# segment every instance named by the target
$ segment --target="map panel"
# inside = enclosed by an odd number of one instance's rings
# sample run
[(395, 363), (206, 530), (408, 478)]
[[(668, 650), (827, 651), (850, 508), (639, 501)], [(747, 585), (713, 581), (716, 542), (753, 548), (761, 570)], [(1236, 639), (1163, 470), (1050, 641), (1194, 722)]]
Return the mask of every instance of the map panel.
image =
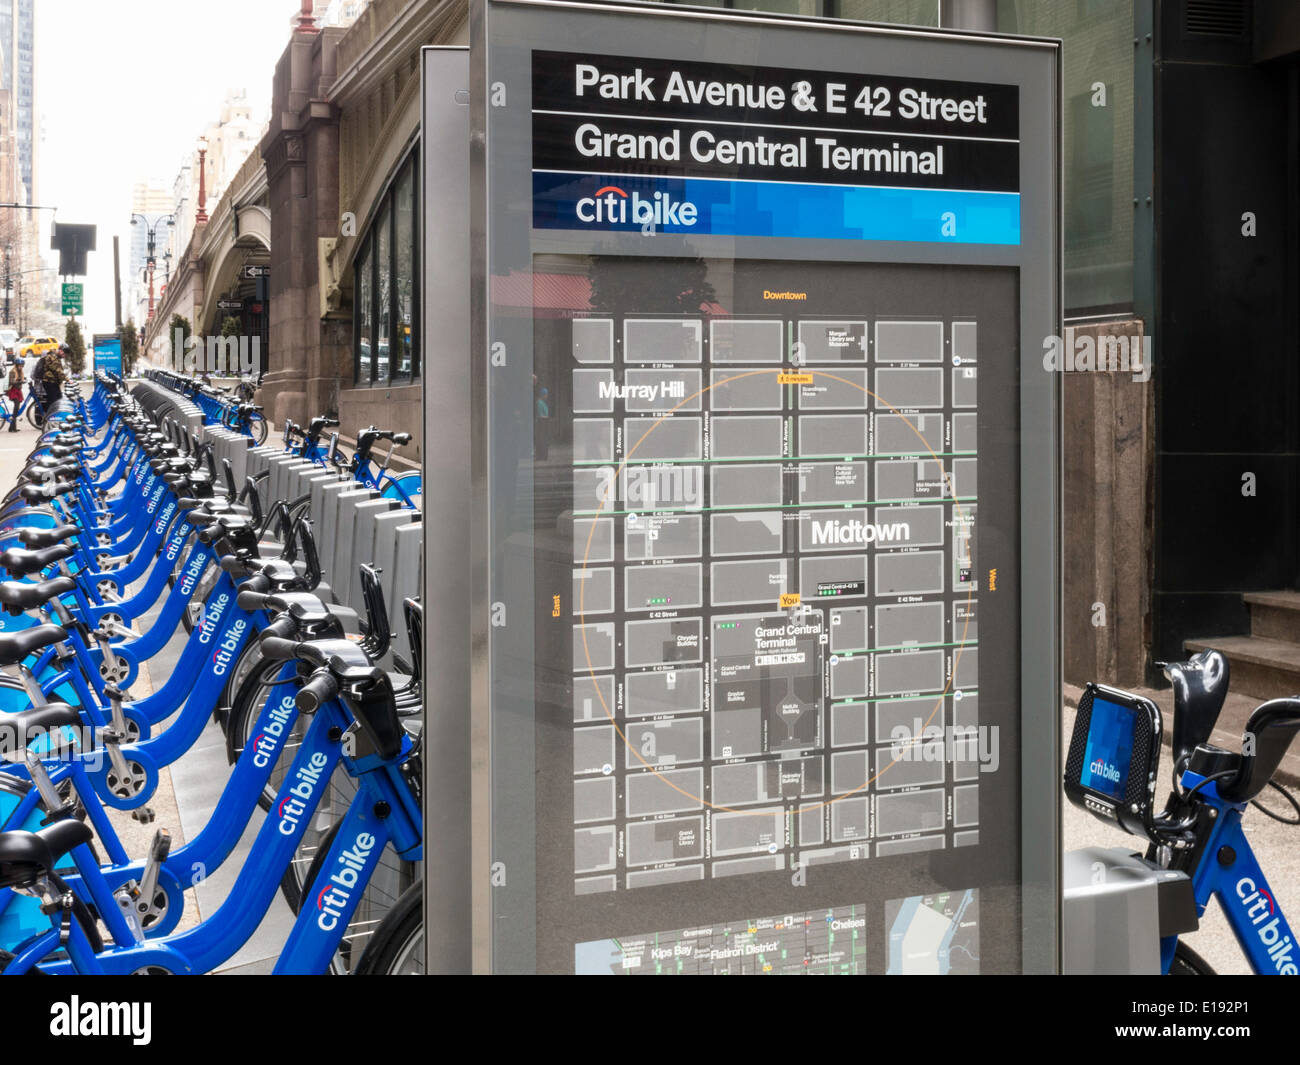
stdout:
[(978, 974), (980, 970), (979, 917), (979, 889), (890, 900), (886, 903), (886, 921), (889, 957), (887, 973), (893, 975), (922, 974)]
[[(752, 974), (787, 975), (854, 975), (867, 973), (865, 953), (865, 906), (859, 905), (724, 923), (720, 925), (627, 935), (575, 945), (575, 971), (580, 975), (729, 975)], [(771, 871), (769, 858), (719, 863), (734, 867), (748, 866), (747, 871)]]
[(978, 322), (896, 319), (614, 317), (574, 329), (574, 413), (602, 412), (574, 422), (574, 602), (585, 610), (575, 627), (574, 755), (575, 891), (586, 894), (755, 875), (953, 847), (978, 832), (978, 763), (944, 731), (979, 725), (973, 550), (978, 435), (973, 414), (955, 411), (952, 370), (973, 369)]

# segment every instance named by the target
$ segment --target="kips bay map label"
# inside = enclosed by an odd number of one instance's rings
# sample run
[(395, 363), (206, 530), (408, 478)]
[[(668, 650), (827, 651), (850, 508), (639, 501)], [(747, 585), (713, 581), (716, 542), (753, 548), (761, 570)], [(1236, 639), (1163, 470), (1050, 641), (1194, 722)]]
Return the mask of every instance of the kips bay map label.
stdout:
[[(540, 228), (642, 229), (663, 232), (814, 236), (1016, 243), (1019, 239), (1019, 100), (1016, 88), (1006, 85), (569, 53), (534, 51), (532, 133), (535, 225)], [(796, 230), (780, 220), (794, 197), (811, 188), (818, 189), (814, 202), (803, 201)]]

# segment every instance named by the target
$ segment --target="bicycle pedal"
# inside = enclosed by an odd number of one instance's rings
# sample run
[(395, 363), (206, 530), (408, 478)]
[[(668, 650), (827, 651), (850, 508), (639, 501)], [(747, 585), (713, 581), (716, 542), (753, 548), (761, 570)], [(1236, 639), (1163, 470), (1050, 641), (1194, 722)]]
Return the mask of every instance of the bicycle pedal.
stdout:
[(156, 813), (152, 807), (145, 806), (132, 811), (131, 815), (132, 819), (143, 824), (152, 823), (155, 819)]

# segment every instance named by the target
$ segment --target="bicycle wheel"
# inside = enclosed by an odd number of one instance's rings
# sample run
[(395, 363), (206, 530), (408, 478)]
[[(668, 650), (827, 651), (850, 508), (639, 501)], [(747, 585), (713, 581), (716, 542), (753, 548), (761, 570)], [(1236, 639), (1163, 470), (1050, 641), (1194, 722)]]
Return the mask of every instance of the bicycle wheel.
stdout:
[(422, 497), (422, 475), (414, 470), (406, 473), (395, 475), (390, 474), (381, 494), (383, 498), (399, 500), (404, 503), (409, 499), (412, 506), (419, 508)]
[[(230, 764), (234, 764), (248, 742), (262, 710), (273, 693), (282, 699), (301, 684), (296, 678), (280, 680), (281, 671), (285, 669), (285, 662), (266, 658), (258, 650), (259, 659), (251, 659), (231, 701), (227, 730), (227, 753)], [(263, 810), (271, 811), (277, 793), (304, 737), (308, 723), (301, 716), (296, 719), (293, 729), (281, 744), (279, 757), (258, 801)]]
[(262, 415), (255, 412), (250, 414), (248, 428), (256, 446), (260, 446), (265, 443), (269, 430), (269, 423)]
[[(294, 914), (301, 908), (303, 892), (314, 881), (339, 825), (356, 793), (356, 782), (341, 765), (336, 769), (305, 834), (281, 880), (281, 892)], [(332, 969), (346, 973), (382, 920), (419, 873), (416, 863), (404, 861), (389, 845), (382, 855), (358, 905)], [(227, 728), (227, 754), (233, 764), (246, 745), (269, 698), (282, 699), (299, 686), (299, 679), (279, 680), (284, 661), (264, 659), (250, 668), (232, 703)], [(289, 734), (281, 742), (277, 761), (258, 801), (264, 810), (272, 810), (276, 796), (310, 724), (310, 717), (298, 716)]]
[(33, 402), (27, 408), (27, 417), (29, 422), (34, 428), (39, 429), (43, 428), (45, 421), (45, 415), (39, 404)]
[(355, 971), (356, 975), (425, 975), (422, 881), (417, 880), (401, 897), (373, 935)]
[(1177, 945), (1168, 975), (1216, 975), (1215, 970), (1191, 948), (1184, 942), (1180, 940)]
[[(331, 972), (339, 976), (352, 972), (385, 921), (398, 905), (404, 895), (421, 878), (419, 865), (399, 858), (391, 847), (387, 845), (351, 917), (347, 930), (331, 963)], [(297, 877), (296, 904), (288, 898), (286, 887), (287, 875), (280, 885), (294, 913), (298, 913), (303, 904), (303, 897), (316, 881), (339, 830), (340, 823), (336, 821), (320, 838), (305, 874)], [(295, 856), (293, 865), (297, 867), (301, 854)]]

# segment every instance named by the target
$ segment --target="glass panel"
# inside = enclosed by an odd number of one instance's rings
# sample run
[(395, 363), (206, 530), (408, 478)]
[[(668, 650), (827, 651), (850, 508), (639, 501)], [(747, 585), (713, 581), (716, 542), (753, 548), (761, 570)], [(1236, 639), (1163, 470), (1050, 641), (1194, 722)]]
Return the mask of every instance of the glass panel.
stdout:
[(828, 12), (838, 18), (887, 23), (897, 23), (921, 26), (939, 26), (939, 0), (829, 0), (832, 9)]
[(399, 177), (395, 194), (395, 292), (397, 304), (397, 362), (394, 372), (394, 378), (409, 378), (412, 373), (414, 266), (413, 256), (415, 233), (413, 194), (414, 190), (414, 166), (409, 164)]
[(765, 11), (799, 15), (817, 15), (821, 13), (819, 0), (734, 0), (730, 6), (736, 9)]
[(371, 242), (367, 241), (366, 249), (356, 270), (357, 277), (356, 314), (358, 325), (358, 334), (356, 354), (356, 383), (360, 385), (370, 384), (373, 374), (372, 358), (374, 329), (373, 312), (373, 265), (371, 249)]
[[(487, 79), (533, 73), (487, 126), (482, 335), (503, 354), (473, 415), (486, 485), (472, 530), (497, 626), (478, 719), (491, 725), (475, 753), (492, 798), (489, 846), (506, 882), (490, 893), (492, 967), (499, 972), (1009, 972), (1054, 964), (1055, 860), (1029, 865), (1052, 841), (1020, 836), (1022, 808), (1052, 812), (1060, 780), (1050, 769), (1022, 785), (1054, 741), (1054, 722), (1021, 713), (1022, 683), (1055, 697), (1048, 655), (1028, 651), (1050, 628), (1044, 598), (1025, 611), (997, 585), (1054, 536), (1051, 518), (1021, 523), (1023, 502), (1054, 491), (1054, 438), (1039, 427), (1022, 443), (1020, 412), (1050, 401), (1054, 383), (1021, 341), (1051, 332), (1057, 319), (1057, 195), (1039, 167), (1020, 186), (1020, 152), (1040, 158), (1055, 145), (1054, 56), (1045, 49), (861, 30), (689, 21), (610, 8), (567, 13), (489, 2)], [(730, 88), (810, 82), (806, 98), (871, 102), (873, 127), (917, 146), (869, 152), (855, 115), (709, 101), (720, 67)], [(953, 104), (922, 133), (897, 107), (906, 77)], [(640, 130), (652, 123), (656, 133), (586, 154), (577, 129)], [(945, 746), (955, 736), (986, 738), (985, 756)], [(757, 163), (759, 138), (786, 146), (776, 164)], [(673, 78), (694, 89), (680, 101), (652, 93)], [(690, 157), (691, 142), (741, 147)], [(862, 5), (852, 13), (879, 19), (890, 5)], [(894, 13), (925, 17), (922, 5), (898, 5)], [(594, 70), (611, 92), (587, 92)]]
[(998, 31), (1063, 38), (1064, 125), (1065, 290), (1067, 311), (1131, 305), (1133, 297), (1133, 0), (1100, 3), (1094, 0), (1047, 4), (1032, 0), (999, 0)]
[(391, 198), (386, 203), (375, 225), (375, 237), (377, 252), (376, 368), (375, 379), (377, 383), (388, 381), (392, 330), (392, 283)]

